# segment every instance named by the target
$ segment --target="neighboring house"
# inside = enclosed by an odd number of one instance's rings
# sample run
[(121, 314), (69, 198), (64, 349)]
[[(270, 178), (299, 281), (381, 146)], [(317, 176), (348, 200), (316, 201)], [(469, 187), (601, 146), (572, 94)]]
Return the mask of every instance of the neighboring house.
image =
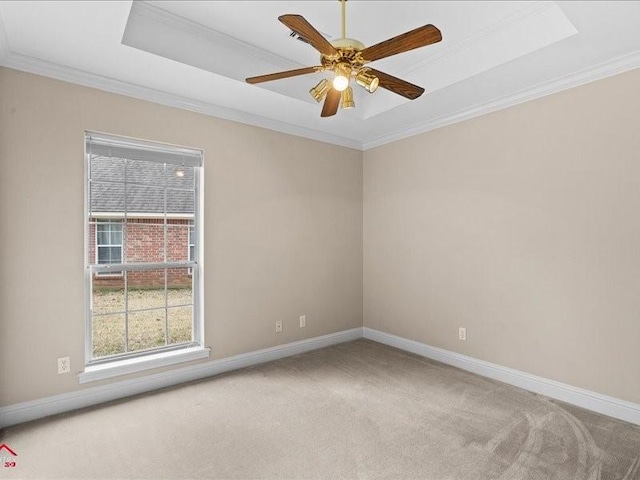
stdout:
[[(177, 169), (168, 176), (161, 164), (155, 165), (148, 162), (129, 161), (126, 171), (128, 176), (126, 198), (123, 181), (124, 167), (120, 164), (123, 160), (97, 156), (91, 165), (92, 182), (90, 197), (89, 261), (94, 264), (97, 254), (97, 263), (165, 262), (165, 229), (166, 233), (166, 262), (185, 262), (194, 258), (194, 230), (192, 224), (195, 204), (192, 191), (179, 189), (194, 184), (193, 168)], [(152, 288), (163, 288), (165, 284), (165, 272), (161, 269), (148, 271), (129, 271), (127, 281), (129, 287)], [(167, 270), (167, 287), (191, 286), (191, 271), (187, 268), (176, 268)], [(122, 272), (94, 274), (94, 287), (119, 287), (125, 285)], [(167, 189), (162, 184), (167, 176)]]

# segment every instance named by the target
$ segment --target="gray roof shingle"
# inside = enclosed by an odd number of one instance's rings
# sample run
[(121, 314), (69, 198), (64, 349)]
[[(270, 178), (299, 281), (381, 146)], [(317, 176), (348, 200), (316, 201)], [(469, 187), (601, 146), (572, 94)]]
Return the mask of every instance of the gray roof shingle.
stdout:
[(126, 178), (126, 212), (133, 214), (163, 214), (166, 194), (167, 214), (179, 214), (190, 215), (194, 214), (195, 198), (195, 168), (191, 167), (160, 163), (97, 156), (91, 159), (90, 172), (91, 183), (90, 192), (90, 205), (92, 214), (108, 213), (125, 213), (125, 176)]

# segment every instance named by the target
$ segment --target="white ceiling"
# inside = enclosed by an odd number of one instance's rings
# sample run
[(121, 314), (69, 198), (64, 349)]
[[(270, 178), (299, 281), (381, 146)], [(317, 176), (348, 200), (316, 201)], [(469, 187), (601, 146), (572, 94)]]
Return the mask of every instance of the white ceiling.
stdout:
[(0, 1), (0, 64), (40, 74), (213, 115), (351, 147), (366, 149), (640, 66), (640, 1), (528, 2), (348, 1), (347, 6), (347, 34), (369, 45), (430, 22), (442, 30), (443, 42), (374, 63), (375, 68), (425, 87), (426, 94), (413, 102), (381, 89), (371, 96), (357, 88), (356, 107), (325, 119), (319, 118), (321, 107), (306, 93), (323, 75), (316, 74), (257, 85), (245, 84), (244, 77), (318, 64), (318, 55), (309, 45), (289, 37), (289, 31), (276, 18), (285, 13), (299, 13), (330, 38), (339, 38), (340, 8), (336, 0), (290, 2), (258, 1), (40, 2)]

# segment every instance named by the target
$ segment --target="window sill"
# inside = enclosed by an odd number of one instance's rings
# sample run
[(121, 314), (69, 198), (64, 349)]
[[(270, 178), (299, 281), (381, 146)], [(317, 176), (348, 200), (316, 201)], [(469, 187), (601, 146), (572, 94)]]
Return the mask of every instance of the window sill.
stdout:
[(110, 363), (91, 366), (86, 367), (84, 372), (78, 374), (79, 383), (82, 384), (118, 376), (176, 364), (209, 357), (211, 349), (198, 346), (184, 349), (147, 355), (146, 356), (116, 361)]

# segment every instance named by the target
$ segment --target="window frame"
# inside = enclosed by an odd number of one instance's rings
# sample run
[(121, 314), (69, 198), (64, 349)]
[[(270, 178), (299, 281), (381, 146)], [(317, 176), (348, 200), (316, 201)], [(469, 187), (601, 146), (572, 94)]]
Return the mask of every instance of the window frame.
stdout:
[[(203, 225), (202, 205), (203, 201), (203, 179), (204, 151), (197, 149), (88, 131), (84, 131), (85, 173), (84, 177), (85, 201), (85, 244), (84, 253), (86, 296), (85, 321), (85, 371), (79, 375), (81, 383), (154, 367), (160, 364), (176, 363), (209, 356), (209, 349), (204, 347), (204, 314), (202, 265), (203, 253), (202, 231)], [(113, 221), (113, 216), (105, 217), (92, 215), (91, 206), (91, 160), (90, 142), (95, 140), (135, 149), (137, 148), (152, 161), (167, 165), (172, 162), (153, 160), (155, 151), (160, 156), (174, 154), (178, 155), (182, 152), (199, 157), (199, 164), (189, 165), (194, 167), (194, 209), (192, 225), (195, 240), (194, 257), (185, 262), (164, 261), (165, 262), (147, 262), (127, 263), (125, 254), (127, 218), (137, 218), (136, 214), (127, 215), (126, 206), (121, 217), (122, 229), (121, 264), (98, 264), (97, 219)], [(124, 276), (126, 272), (173, 268), (187, 268), (192, 280), (192, 341), (178, 344), (172, 344), (136, 351), (131, 351), (97, 358), (93, 358), (93, 319), (92, 294), (94, 277)], [(95, 225), (95, 256), (93, 265), (90, 260), (90, 232), (92, 221)], [(164, 228), (166, 233), (168, 221), (173, 215), (167, 213), (165, 207), (164, 218)], [(112, 367), (122, 373), (108, 371)]]

